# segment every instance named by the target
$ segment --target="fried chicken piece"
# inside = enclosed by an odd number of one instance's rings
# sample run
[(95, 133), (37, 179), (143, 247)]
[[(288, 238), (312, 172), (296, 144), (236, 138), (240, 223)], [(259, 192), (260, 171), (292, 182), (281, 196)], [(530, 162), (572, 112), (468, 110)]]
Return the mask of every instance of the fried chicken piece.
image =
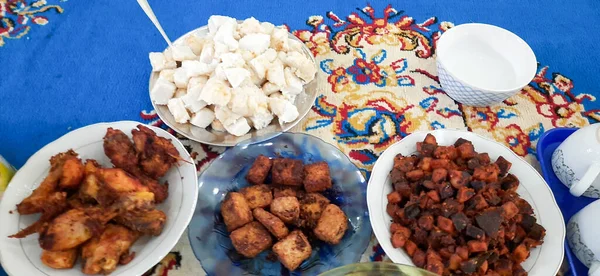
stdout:
[(128, 253), (130, 248), (140, 235), (136, 232), (129, 229), (123, 226), (112, 224), (108, 224), (100, 236), (92, 239), (84, 245), (82, 249), (83, 267), (83, 273), (88, 274), (100, 274), (98, 273), (108, 274), (115, 270), (121, 259), (121, 257), (125, 255), (130, 256)]
[(78, 154), (71, 150), (69, 151), (55, 155), (50, 160), (51, 167), (48, 175), (32, 193), (31, 195), (24, 199), (21, 203), (17, 204), (17, 211), (22, 215), (37, 213), (42, 211), (48, 197), (56, 191), (58, 184), (62, 177), (63, 173), (63, 166), (68, 158), (76, 158)]
[(67, 206), (66, 196), (66, 192), (57, 192), (47, 197), (45, 203), (42, 207), (42, 214), (40, 218), (36, 222), (13, 235), (8, 237), (15, 238), (23, 238), (39, 231), (45, 223), (47, 223), (66, 210)]
[(157, 136), (155, 132), (148, 128), (142, 125), (137, 125), (138, 130), (132, 130), (133, 140), (136, 152), (137, 152), (140, 159), (139, 164), (144, 173), (153, 178), (158, 179), (166, 174), (170, 167), (180, 159), (179, 153), (170, 140), (162, 137)]
[(145, 234), (156, 236), (160, 235), (164, 227), (167, 218), (164, 212), (156, 209), (152, 209), (147, 211), (141, 211), (137, 210), (126, 212), (116, 217), (115, 220), (116, 222), (125, 226), (135, 231)]
[(144, 186), (140, 181), (122, 169), (116, 168), (97, 168), (96, 175), (103, 184), (103, 188), (106, 188), (115, 193), (138, 192), (147, 192), (149, 191), (148, 187)]
[(62, 173), (61, 177), (59, 181), (58, 187), (62, 189), (69, 189), (74, 190), (78, 189), (84, 176), (84, 166), (79, 158), (73, 156), (69, 156), (65, 161), (62, 168)]
[(78, 192), (79, 196), (83, 201), (92, 202), (99, 202), (99, 192), (101, 184), (96, 174), (97, 169), (100, 167), (95, 160), (86, 160), (84, 169), (85, 175), (84, 179), (80, 187)]
[(130, 171), (130, 169), (138, 166), (139, 158), (135, 151), (134, 146), (128, 136), (119, 129), (108, 128), (103, 140), (104, 151), (106, 155), (116, 167), (124, 169), (127, 171)]
[[(121, 130), (109, 128), (104, 138), (104, 149), (105, 153), (116, 167), (122, 169), (138, 178), (142, 184), (148, 187), (155, 195), (155, 199), (157, 203), (162, 203), (168, 196), (168, 183), (160, 184), (156, 179), (159, 177), (153, 178), (145, 174), (139, 166), (140, 157), (144, 154), (137, 154), (134, 145), (126, 134), (121, 131)], [(138, 134), (138, 139), (142, 139), (140, 137), (145, 134)], [(170, 168), (171, 164), (169, 164), (165, 171)], [(149, 132), (156, 135), (154, 132), (148, 129)], [(143, 144), (143, 148), (145, 149), (147, 145)], [(173, 147), (176, 153), (178, 154), (177, 150)], [(169, 140), (166, 141), (172, 146)]]
[(77, 248), (64, 251), (51, 251), (43, 250), (41, 257), (41, 261), (47, 266), (56, 269), (65, 269), (72, 268), (77, 260), (78, 250)]
[(39, 243), (42, 248), (43, 249), (51, 251), (65, 251), (77, 247), (99, 233), (101, 229), (101, 224), (97, 221), (86, 214), (83, 210), (77, 209), (72, 209), (55, 218), (50, 224), (45, 226), (40, 233), (39, 239)]

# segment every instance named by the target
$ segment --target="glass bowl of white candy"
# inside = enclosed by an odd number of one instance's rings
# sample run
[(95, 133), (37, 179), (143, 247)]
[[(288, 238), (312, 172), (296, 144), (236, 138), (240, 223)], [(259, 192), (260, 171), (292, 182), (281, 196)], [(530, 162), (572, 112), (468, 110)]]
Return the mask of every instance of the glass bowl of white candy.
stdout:
[(277, 26), (251, 18), (241, 21), (225, 16), (210, 16), (207, 25), (191, 31), (174, 41), (172, 47), (168, 47), (165, 51), (149, 54), (152, 71), (149, 84), (150, 98), (158, 115), (163, 122), (178, 133), (192, 140), (206, 144), (222, 146), (233, 146), (244, 140), (257, 137), (269, 138), (291, 129), (309, 112), (317, 96), (316, 61), (308, 48), (283, 26)]

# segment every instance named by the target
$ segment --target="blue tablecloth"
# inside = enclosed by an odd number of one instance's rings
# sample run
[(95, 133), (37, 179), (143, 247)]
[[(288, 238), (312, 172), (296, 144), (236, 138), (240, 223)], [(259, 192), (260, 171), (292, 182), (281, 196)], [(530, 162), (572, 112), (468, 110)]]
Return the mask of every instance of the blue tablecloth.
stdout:
[[(166, 44), (135, 1), (7, 0), (0, 2), (0, 129), (0, 154), (16, 167), (22, 166), (33, 153), (70, 130), (98, 122), (149, 119), (140, 112), (152, 109), (148, 95), (148, 80), (150, 72), (147, 52), (164, 50)], [(600, 86), (596, 80), (600, 71), (599, 39), (594, 26), (600, 25), (600, 2), (586, 0), (568, 1), (526, 1), (508, 0), (486, 1), (464, 0), (432, 1), (403, 1), (392, 3), (395, 10), (422, 22), (435, 16), (436, 22), (449, 21), (458, 24), (472, 22), (490, 23), (509, 29), (527, 41), (534, 51), (540, 64), (549, 67), (545, 77), (568, 76), (577, 94), (590, 94), (589, 98), (583, 99), (585, 110), (578, 110), (588, 122), (596, 122), (600, 117), (600, 100), (594, 99), (600, 95)], [(208, 17), (213, 14), (222, 14), (242, 19), (253, 16), (260, 20), (287, 25), (291, 30), (308, 29), (307, 20), (312, 15), (321, 15), (327, 24), (333, 24), (332, 16), (326, 16), (329, 11), (343, 19), (353, 12), (366, 16), (362, 9), (368, 2), (355, 0), (333, 1), (271, 1), (259, 0), (219, 1), (167, 1), (149, 0), (168, 35), (173, 39), (207, 22)], [(381, 17), (388, 2), (374, 1), (371, 5), (377, 17)]]

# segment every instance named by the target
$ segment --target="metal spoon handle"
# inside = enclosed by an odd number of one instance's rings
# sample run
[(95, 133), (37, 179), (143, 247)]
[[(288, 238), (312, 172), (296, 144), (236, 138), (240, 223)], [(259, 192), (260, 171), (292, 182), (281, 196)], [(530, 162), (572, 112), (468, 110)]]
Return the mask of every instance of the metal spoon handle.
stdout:
[(170, 47), (172, 47), (172, 43), (163, 29), (154, 13), (147, 0), (137, 0), (138, 3), (145, 13), (155, 26), (163, 37), (169, 46)]

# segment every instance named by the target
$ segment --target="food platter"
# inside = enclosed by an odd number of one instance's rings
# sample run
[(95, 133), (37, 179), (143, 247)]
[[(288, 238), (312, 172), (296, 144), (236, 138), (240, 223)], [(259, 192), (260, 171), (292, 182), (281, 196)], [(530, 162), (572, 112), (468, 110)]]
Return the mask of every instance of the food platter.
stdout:
[[(310, 110), (316, 99), (319, 93), (318, 88), (318, 78), (314, 78), (312, 81), (304, 85), (303, 92), (298, 95), (294, 103), (299, 113), (298, 117), (294, 120), (283, 124), (279, 124), (276, 119), (268, 126), (259, 130), (252, 129), (248, 134), (241, 136), (235, 136), (223, 131), (217, 131), (211, 128), (207, 129), (197, 127), (190, 124), (178, 124), (166, 105), (158, 105), (152, 100), (152, 104), (157, 114), (165, 124), (180, 134), (192, 140), (210, 145), (221, 146), (233, 146), (245, 140), (260, 137), (263, 139), (268, 139), (278, 134), (289, 130), (301, 121)], [(186, 38), (193, 35), (199, 37), (203, 37), (208, 35), (209, 30), (208, 26), (202, 26), (183, 35), (173, 42), (176, 45), (183, 44)], [(315, 67), (317, 66), (314, 57), (308, 48), (297, 38), (293, 35), (289, 34), (289, 39), (302, 43), (302, 53), (313, 62)], [(152, 91), (153, 86), (159, 76), (159, 72), (152, 72), (150, 76), (149, 85), (149, 91)]]
[[(32, 156), (14, 177), (5, 193), (0, 206), (0, 224), (3, 226), (0, 231), (0, 251), (3, 268), (11, 275), (84, 275), (81, 271), (81, 264), (77, 263), (74, 268), (58, 270), (47, 267), (39, 260), (42, 250), (38, 244), (37, 233), (22, 239), (16, 239), (7, 237), (30, 225), (38, 219), (38, 215), (19, 215), (14, 206), (30, 194), (33, 189), (45, 178), (49, 170), (48, 159), (58, 153), (72, 149), (78, 153), (81, 159), (95, 159), (101, 166), (112, 167), (111, 161), (105, 155), (103, 147), (103, 137), (109, 127), (121, 130), (125, 133), (129, 133), (140, 123), (129, 121), (116, 122), (95, 124), (71, 131), (55, 141), (47, 145)], [(161, 260), (172, 248), (177, 242), (184, 231), (193, 214), (193, 210), (196, 204), (197, 184), (196, 170), (191, 158), (181, 143), (169, 133), (159, 128), (151, 127), (160, 137), (164, 137), (171, 140), (184, 161), (180, 161), (178, 165), (170, 169), (161, 180), (169, 182), (169, 197), (157, 207), (167, 215), (167, 219), (161, 235), (154, 237), (145, 236), (137, 240), (131, 250), (137, 254), (129, 264), (118, 267), (111, 275), (141, 275)]]
[(370, 218), (374, 233), (387, 255), (395, 263), (414, 265), (409, 256), (401, 249), (393, 248), (390, 235), (391, 218), (386, 211), (387, 196), (392, 190), (389, 174), (392, 168), (394, 157), (399, 153), (407, 156), (417, 152), (416, 143), (422, 141), (428, 133), (433, 134), (440, 145), (450, 145), (460, 138), (466, 139), (472, 142), (477, 152), (487, 152), (492, 160), (496, 160), (500, 155), (513, 164), (509, 172), (520, 179), (520, 183), (517, 193), (531, 205), (537, 220), (547, 231), (542, 245), (532, 250), (530, 255), (522, 265), (525, 271), (533, 275), (555, 275), (562, 263), (564, 252), (565, 225), (553, 195), (544, 180), (533, 167), (509, 149), (499, 143), (470, 132), (455, 130), (436, 130), (428, 132), (417, 132), (405, 137), (400, 141), (392, 145), (380, 156), (373, 169), (367, 191), (367, 198)]

